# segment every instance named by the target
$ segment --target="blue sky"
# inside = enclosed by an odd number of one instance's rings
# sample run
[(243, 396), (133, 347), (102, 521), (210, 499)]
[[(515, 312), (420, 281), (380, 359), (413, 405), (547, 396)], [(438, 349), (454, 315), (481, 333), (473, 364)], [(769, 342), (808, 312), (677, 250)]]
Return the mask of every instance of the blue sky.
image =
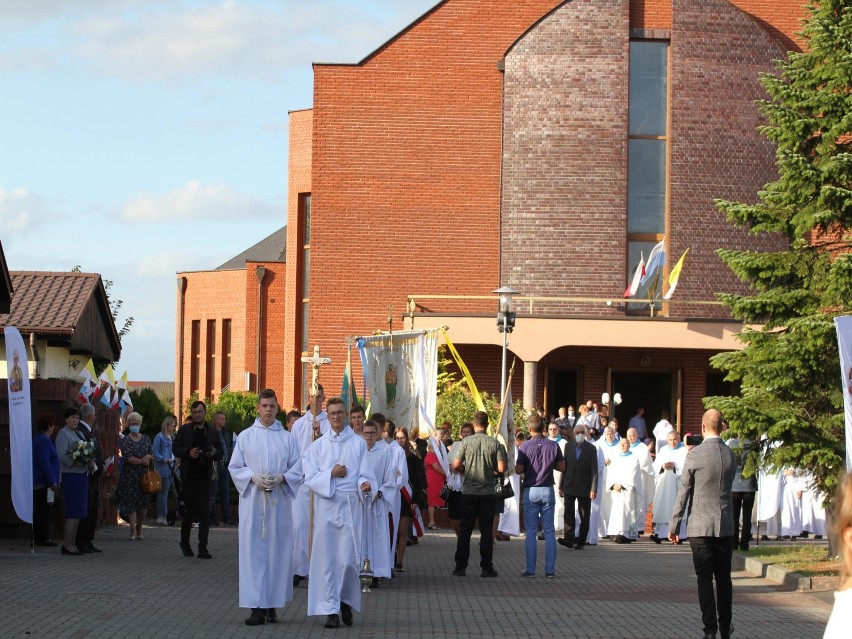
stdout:
[(76, 265), (114, 281), (113, 296), (124, 301), (119, 327), (128, 314), (136, 320), (124, 344), (118, 371), (127, 370), (131, 380), (174, 380), (176, 271), (212, 269), (286, 223), (288, 111), (312, 106), (312, 62), (356, 62), (434, 5), (438, 0), (239, 0), (0, 0), (0, 235), (10, 270), (68, 270)]

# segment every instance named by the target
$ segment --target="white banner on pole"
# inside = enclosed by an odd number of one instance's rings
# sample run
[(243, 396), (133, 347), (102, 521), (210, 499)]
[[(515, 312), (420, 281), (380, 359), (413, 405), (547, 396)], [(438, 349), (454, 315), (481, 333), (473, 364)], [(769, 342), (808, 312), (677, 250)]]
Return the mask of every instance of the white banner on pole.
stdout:
[(834, 317), (838, 340), (839, 354), (844, 402), (846, 445), (846, 472), (852, 472), (852, 315)]
[(26, 347), (20, 333), (16, 327), (6, 327), (4, 330), (8, 377), (8, 396), (11, 462), (11, 489), (14, 508), (19, 519), (29, 524), (33, 524), (33, 482), (32, 459), (32, 431), (29, 372)]
[(367, 383), (371, 413), (381, 413), (398, 425), (410, 429), (416, 425), (422, 436), (434, 435), (437, 385), (437, 328), (432, 330), (403, 332), (358, 338), (357, 342)]

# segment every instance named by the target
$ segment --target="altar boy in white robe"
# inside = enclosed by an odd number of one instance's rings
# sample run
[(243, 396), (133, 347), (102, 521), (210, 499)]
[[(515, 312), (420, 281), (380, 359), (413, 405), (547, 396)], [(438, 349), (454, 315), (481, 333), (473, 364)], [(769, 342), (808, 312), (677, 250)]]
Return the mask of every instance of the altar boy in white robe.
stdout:
[(328, 432), (311, 444), (304, 459), (305, 483), (312, 491), (314, 508), (307, 615), (312, 616), (327, 615), (325, 628), (338, 628), (341, 620), (346, 625), (353, 625), (353, 611), (360, 611), (361, 596), (359, 579), (361, 556), (362, 500), (373, 498), (377, 492), (377, 483), (369, 463), (366, 444), (346, 423), (346, 411), (344, 401), (338, 397), (327, 400), (327, 413), (331, 427)]
[(259, 394), (258, 416), (253, 425), (239, 435), (231, 456), (228, 470), (239, 495), (239, 607), (253, 609), (245, 623), (251, 626), (278, 622), (275, 608), (282, 607), (292, 599), (293, 526), (292, 502), (301, 484), (302, 472), (299, 449), (295, 439), (275, 418), (279, 407), (274, 390), (266, 389)]
[(392, 568), (390, 535), (392, 527), (390, 520), (390, 509), (396, 501), (394, 496), (398, 492), (396, 459), (392, 457), (388, 447), (384, 442), (378, 442), (380, 437), (377, 422), (368, 419), (361, 428), (361, 435), (367, 446), (367, 456), (378, 486), (378, 490), (374, 500), (367, 511), (367, 520), (364, 524), (364, 531), (361, 547), (361, 558), (369, 557), (373, 574), (372, 587), (379, 586), (379, 578), (390, 578)]
[[(667, 435), (667, 444), (660, 448), (653, 464), (656, 480), (656, 489), (652, 508), (655, 533), (649, 538), (659, 545), (663, 539), (668, 539), (669, 523), (673, 510), (687, 453), (686, 447), (680, 442), (678, 433), (672, 430)], [(686, 510), (679, 531), (675, 531), (681, 541), (687, 538), (687, 518)]]

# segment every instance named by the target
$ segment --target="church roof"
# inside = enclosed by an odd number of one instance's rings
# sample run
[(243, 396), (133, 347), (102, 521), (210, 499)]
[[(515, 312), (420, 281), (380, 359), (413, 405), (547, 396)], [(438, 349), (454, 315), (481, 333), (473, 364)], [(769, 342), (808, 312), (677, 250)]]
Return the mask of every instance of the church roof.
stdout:
[(258, 242), (254, 245), (220, 265), (216, 270), (227, 270), (240, 269), (245, 268), (246, 261), (263, 262), (286, 262), (286, 225)]
[(107, 296), (100, 275), (94, 273), (11, 271), (10, 275), (15, 292), (9, 313), (0, 314), (0, 327), (16, 326), (22, 334), (33, 333), (53, 343), (67, 347), (72, 351), (90, 354), (94, 358), (115, 361), (119, 359), (121, 350), (120, 339), (112, 317)]

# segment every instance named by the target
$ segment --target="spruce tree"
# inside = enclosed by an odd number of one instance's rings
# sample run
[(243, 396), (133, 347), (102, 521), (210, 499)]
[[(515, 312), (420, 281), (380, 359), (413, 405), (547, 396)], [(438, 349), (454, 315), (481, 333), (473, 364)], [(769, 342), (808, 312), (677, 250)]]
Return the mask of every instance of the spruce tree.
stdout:
[(833, 317), (852, 312), (852, 122), (852, 1), (828, 0), (807, 7), (808, 15), (801, 36), (803, 52), (790, 52), (786, 60), (776, 62), (776, 73), (761, 75), (761, 82), (770, 98), (757, 103), (768, 123), (760, 132), (777, 144), (778, 178), (759, 191), (757, 205), (720, 200), (715, 203), (732, 224), (756, 235), (769, 234), (783, 239), (784, 249), (773, 252), (718, 250), (718, 255), (750, 289), (748, 295), (717, 294), (733, 315), (747, 326), (740, 336), (744, 350), (718, 354), (710, 360), (715, 367), (727, 372), (726, 380), (740, 383), (740, 396), (705, 398), (706, 405), (720, 410), (736, 436), (762, 442), (747, 463), (746, 473), (756, 472), (758, 466), (807, 468), (821, 491), (831, 497), (844, 467), (845, 436), (839, 359)]

